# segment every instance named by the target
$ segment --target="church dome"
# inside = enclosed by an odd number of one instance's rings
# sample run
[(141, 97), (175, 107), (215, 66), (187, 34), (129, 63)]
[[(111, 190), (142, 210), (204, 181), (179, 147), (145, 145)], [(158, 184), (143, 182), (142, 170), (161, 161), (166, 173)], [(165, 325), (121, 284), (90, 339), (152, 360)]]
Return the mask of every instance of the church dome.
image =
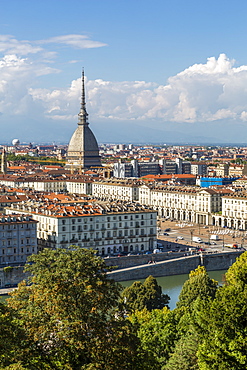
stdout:
[(91, 130), (88, 126), (89, 124), (87, 118), (88, 115), (86, 109), (85, 99), (84, 76), (84, 70), (82, 76), (82, 94), (81, 107), (80, 111), (78, 115), (78, 126), (72, 136), (69, 143), (67, 155), (67, 159), (66, 168), (70, 168), (79, 169), (88, 168), (97, 166), (101, 166), (101, 162), (99, 154), (99, 150), (96, 138)]
[(69, 144), (68, 148), (68, 152), (74, 152), (93, 151), (98, 151), (98, 145), (95, 137), (93, 133), (89, 127), (84, 125), (78, 125), (77, 129), (76, 129), (71, 138)]

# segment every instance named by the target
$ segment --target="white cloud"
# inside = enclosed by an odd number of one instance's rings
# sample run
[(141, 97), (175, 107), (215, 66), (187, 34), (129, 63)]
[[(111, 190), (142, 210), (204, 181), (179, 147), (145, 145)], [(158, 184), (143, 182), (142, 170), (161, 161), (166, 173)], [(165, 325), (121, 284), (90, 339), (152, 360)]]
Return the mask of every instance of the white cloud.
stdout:
[[(88, 113), (93, 120), (102, 119), (125, 121), (123, 120), (141, 120), (152, 123), (156, 121), (189, 123), (221, 121), (225, 120), (247, 122), (247, 65), (235, 67), (235, 62), (229, 59), (222, 53), (218, 58), (210, 57), (205, 64), (194, 64), (174, 76), (170, 77), (165, 85), (160, 85), (156, 83), (141, 81), (127, 81), (119, 82), (105, 81), (101, 79), (93, 80), (86, 80), (87, 106)], [(39, 88), (37, 76), (60, 72), (56, 69), (51, 67), (44, 58), (30, 59), (30, 55), (26, 57), (14, 55), (6, 55), (0, 61), (0, 111), (4, 114), (29, 114), (35, 112), (39, 112), (40, 117), (48, 117), (54, 120), (68, 121), (76, 118), (80, 106), (81, 86), (81, 78), (72, 81), (70, 88), (49, 89)], [(79, 41), (87, 41), (86, 37), (79, 38), (73, 37), (79, 35), (70, 35), (63, 37), (51, 38), (49, 42), (61, 42), (78, 46)]]
[(35, 54), (44, 50), (40, 47), (36, 45), (31, 45), (33, 44), (29, 41), (23, 40), (20, 41), (14, 38), (13, 36), (9, 35), (0, 35), (0, 52), (7, 54), (14, 54), (22, 56), (25, 55), (31, 54)]
[(28, 40), (17, 40), (14, 36), (10, 35), (0, 35), (0, 51), (3, 55), (14, 54), (20, 56), (25, 56), (35, 54), (41, 54), (45, 57), (50, 59), (56, 57), (57, 53), (53, 51), (49, 51), (39, 45), (53, 44), (66, 45), (72, 48), (82, 49), (95, 48), (106, 46), (107, 44), (97, 41), (91, 40), (87, 35), (71, 34), (70, 35), (66, 35), (54, 37), (43, 40), (36, 40), (32, 41)]
[(34, 63), (27, 58), (18, 57), (17, 55), (5, 55), (0, 61), (0, 112), (6, 115), (21, 114), (27, 114), (27, 112), (31, 112), (33, 107), (33, 99), (29, 93), (29, 89), (34, 83), (37, 76), (39, 76), (57, 72), (57, 70), (46, 65), (40, 62)]
[(106, 44), (101, 42), (90, 40), (88, 36), (84, 35), (75, 34), (72, 34), (68, 35), (53, 37), (43, 40), (38, 41), (39, 44), (50, 44), (48, 43), (57, 44), (62, 44), (71, 46), (71, 47), (80, 49), (95, 48), (106, 46), (108, 45)]
[[(234, 61), (230, 60), (222, 53), (218, 59), (210, 57), (205, 64), (196, 64), (169, 78), (167, 85), (158, 85), (154, 83), (139, 81), (112, 82), (99, 79), (94, 81), (90, 80), (86, 83), (88, 113), (95, 119), (100, 118), (119, 120), (159, 120), (179, 122), (208, 122), (227, 119), (246, 121), (247, 103), (247, 66), (234, 67)], [(81, 83), (80, 78), (72, 82), (68, 90), (59, 90), (51, 91), (31, 89), (30, 93), (35, 101), (39, 101), (43, 104), (47, 115), (53, 116), (53, 107), (60, 107), (60, 114), (69, 117), (79, 109), (79, 102), (81, 90)], [(53, 119), (61, 119), (57, 114)]]

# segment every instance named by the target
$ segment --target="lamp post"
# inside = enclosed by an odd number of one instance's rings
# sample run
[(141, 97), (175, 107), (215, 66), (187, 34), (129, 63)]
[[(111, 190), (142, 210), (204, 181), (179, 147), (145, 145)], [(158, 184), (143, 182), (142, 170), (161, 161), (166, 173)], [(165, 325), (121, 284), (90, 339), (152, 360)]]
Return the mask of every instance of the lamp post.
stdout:
[(192, 246), (193, 236), (193, 230), (190, 230), (191, 240), (191, 244)]
[(244, 231), (242, 234), (241, 245), (241, 250), (243, 248), (244, 242)]

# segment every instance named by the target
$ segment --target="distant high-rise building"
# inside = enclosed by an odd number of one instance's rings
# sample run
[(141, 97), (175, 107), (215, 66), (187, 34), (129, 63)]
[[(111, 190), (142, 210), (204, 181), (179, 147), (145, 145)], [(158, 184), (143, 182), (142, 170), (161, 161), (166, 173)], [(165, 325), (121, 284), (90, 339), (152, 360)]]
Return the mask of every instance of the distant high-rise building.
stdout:
[(5, 149), (3, 149), (1, 159), (1, 172), (4, 174), (6, 174), (7, 170), (6, 156), (6, 152)]
[(206, 163), (198, 162), (191, 162), (191, 174), (203, 176), (206, 176), (207, 174), (207, 165)]
[(78, 115), (78, 126), (71, 138), (69, 143), (67, 155), (66, 166), (67, 169), (76, 170), (80, 170), (92, 167), (96, 167), (101, 166), (101, 160), (99, 154), (99, 150), (97, 142), (95, 137), (93, 133), (88, 126), (89, 125), (87, 117), (89, 116), (86, 110), (85, 94), (84, 77), (84, 70), (82, 73), (82, 90), (81, 107), (80, 111)]

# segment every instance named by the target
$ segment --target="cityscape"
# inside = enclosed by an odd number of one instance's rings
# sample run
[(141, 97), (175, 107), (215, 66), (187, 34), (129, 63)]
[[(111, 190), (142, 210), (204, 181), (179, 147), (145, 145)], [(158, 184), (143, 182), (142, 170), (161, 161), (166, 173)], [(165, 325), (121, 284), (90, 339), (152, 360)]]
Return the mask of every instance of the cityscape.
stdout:
[(2, 1), (0, 48), (0, 285), (0, 370), (247, 370), (246, 340), (247, 334), (247, 87), (246, 18), (247, 4), (208, 0), (207, 4), (191, 1), (123, 1), (73, 0), (33, 2), (14, 0), (8, 3)]
[[(157, 239), (162, 219), (181, 221), (206, 226), (212, 226), (233, 229), (239, 231), (247, 231), (247, 207), (246, 194), (247, 174), (246, 147), (163, 146), (108, 145), (99, 146), (95, 137), (89, 126), (85, 94), (85, 79), (83, 70), (82, 79), (81, 107), (78, 116), (78, 124), (71, 138), (68, 146), (21, 144), (19, 139), (13, 139), (10, 146), (2, 146), (0, 183), (2, 188), (1, 207), (4, 213), (10, 215), (24, 215), (37, 223), (37, 237), (28, 233), (18, 240), (17, 233), (9, 234), (3, 233), (1, 244), (7, 247), (1, 249), (0, 264), (16, 264), (26, 262), (28, 255), (46, 248), (68, 247), (72, 242), (81, 247), (94, 248), (100, 256), (106, 256), (161, 251), (170, 247), (169, 234), (164, 242)], [(18, 225), (21, 218), (16, 218)], [(239, 248), (235, 241), (234, 247)], [(243, 241), (246, 235), (242, 234)]]

